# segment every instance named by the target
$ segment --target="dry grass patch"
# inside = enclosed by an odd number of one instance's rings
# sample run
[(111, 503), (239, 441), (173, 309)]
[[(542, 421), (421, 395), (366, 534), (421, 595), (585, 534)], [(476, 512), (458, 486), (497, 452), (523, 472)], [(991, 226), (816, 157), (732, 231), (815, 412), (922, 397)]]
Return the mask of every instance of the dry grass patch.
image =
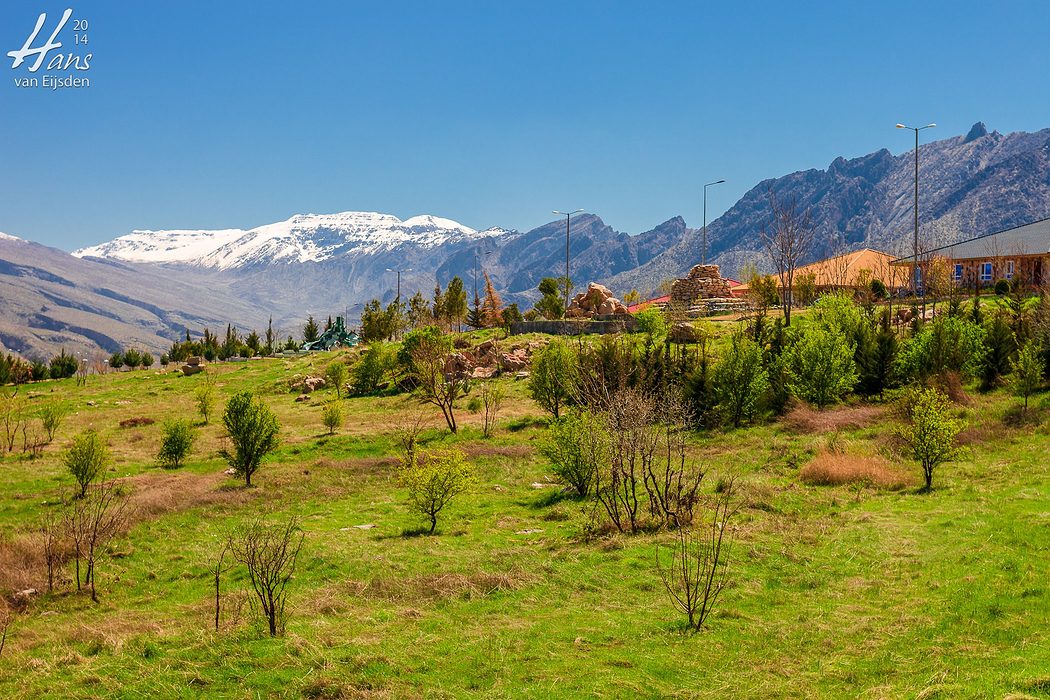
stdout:
[(518, 569), (506, 572), (478, 572), (470, 574), (450, 573), (410, 576), (392, 576), (376, 577), (366, 582), (352, 581), (350, 586), (355, 595), (394, 601), (431, 601), (457, 598), (470, 599), (483, 597), (497, 592), (515, 590), (528, 584), (531, 580), (530, 576)]
[(201, 474), (164, 472), (143, 474), (116, 480), (130, 489), (133, 522), (139, 522), (166, 514), (204, 505), (223, 504), (241, 504), (253, 496), (253, 491), (241, 488), (223, 488), (229, 481), (229, 477), (222, 473)]
[(119, 426), (126, 429), (130, 428), (134, 428), (152, 425), (156, 423), (155, 419), (147, 417), (135, 417), (119, 421)]
[(804, 483), (816, 485), (870, 484), (879, 488), (898, 490), (914, 485), (915, 480), (913, 475), (898, 468), (882, 456), (874, 455), (861, 455), (838, 452), (822, 449), (813, 459), (800, 470), (800, 478)]
[(389, 473), (401, 463), (397, 457), (389, 456), (383, 457), (366, 457), (339, 459), (324, 457), (318, 459), (313, 462), (313, 466), (318, 469), (327, 469), (350, 472), (380, 475)]
[(535, 450), (529, 445), (493, 445), (482, 443), (471, 443), (462, 445), (461, 449), (469, 458), (488, 457), (504, 457), (514, 459), (520, 459), (532, 456)]
[(840, 407), (819, 411), (803, 403), (798, 403), (784, 418), (784, 423), (798, 433), (824, 433), (864, 428), (874, 424), (883, 417), (887, 409), (881, 406), (864, 405)]

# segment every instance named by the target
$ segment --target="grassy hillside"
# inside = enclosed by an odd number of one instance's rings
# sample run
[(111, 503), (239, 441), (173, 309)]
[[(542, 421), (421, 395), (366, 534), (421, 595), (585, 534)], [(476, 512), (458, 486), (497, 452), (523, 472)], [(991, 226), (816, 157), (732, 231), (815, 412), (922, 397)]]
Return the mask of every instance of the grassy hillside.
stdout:
[[(333, 391), (297, 404), (285, 381), (331, 362), (331, 355), (210, 366), (221, 400), (244, 388), (259, 392), (280, 417), (283, 443), (245, 489), (224, 472), (219, 421), (203, 426), (190, 464), (176, 472), (155, 466), (162, 420), (173, 416), (196, 417), (192, 392), (202, 377), (156, 372), (121, 373), (30, 386), (32, 406), (59, 399), (73, 411), (42, 458), (0, 460), (0, 583), (6, 591), (44, 587), (33, 526), (69, 496), (73, 483), (61, 464), (61, 451), (76, 432), (92, 426), (102, 432), (116, 457), (110, 474), (131, 487), (136, 524), (113, 543), (97, 569), (100, 603), (70, 591), (68, 570), (56, 593), (34, 596), (27, 610), (14, 618), (0, 660), (0, 697), (354, 697), (1050, 697), (1050, 436), (1038, 420), (1016, 428), (1010, 410), (1018, 401), (1002, 392), (978, 395), (958, 411), (966, 423), (961, 456), (937, 471), (934, 492), (804, 484), (799, 469), (830, 444), (854, 458), (881, 453), (910, 471), (918, 484), (918, 468), (894, 456), (891, 437), (898, 419), (887, 406), (845, 406), (819, 414), (800, 408), (778, 423), (694, 436), (691, 450), (707, 466), (706, 493), (723, 475), (738, 475), (742, 510), (734, 522), (730, 585), (704, 633), (690, 634), (670, 605), (653, 563), (657, 544), (671, 542), (669, 533), (587, 537), (595, 506), (563, 497), (534, 446), (545, 430), (543, 417), (518, 381), (502, 378), (509, 395), (495, 436), (482, 438), (479, 418), (461, 410), (462, 430), (451, 437), (436, 409), (427, 408), (426, 444), (458, 445), (478, 472), (478, 486), (443, 513), (434, 537), (415, 535), (423, 521), (409, 512), (394, 477), (397, 463), (392, 432), (422, 410), (408, 396), (346, 398), (347, 425), (334, 437), (324, 435), (320, 407)], [(290, 590), (287, 635), (271, 639), (248, 609), (244, 573), (234, 569), (223, 580), (224, 625), (213, 631), (211, 566), (229, 530), (259, 514), (301, 516), (306, 540)], [(152, 417), (154, 425), (120, 429), (120, 420)]]

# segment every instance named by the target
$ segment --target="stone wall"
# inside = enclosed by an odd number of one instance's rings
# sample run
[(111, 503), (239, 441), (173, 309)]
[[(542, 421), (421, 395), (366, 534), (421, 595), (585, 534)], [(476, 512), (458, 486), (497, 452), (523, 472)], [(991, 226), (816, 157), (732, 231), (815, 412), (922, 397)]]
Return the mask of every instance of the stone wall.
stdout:
[(673, 282), (671, 292), (671, 302), (677, 305), (690, 306), (700, 299), (716, 299), (731, 298), (732, 294), (728, 280), (721, 277), (718, 265), (696, 265), (690, 271), (687, 277)]
[(528, 333), (539, 333), (568, 336), (587, 334), (605, 334), (625, 332), (629, 325), (633, 331), (636, 323), (632, 317), (613, 320), (547, 320), (527, 321), (511, 324), (510, 335), (518, 335)]

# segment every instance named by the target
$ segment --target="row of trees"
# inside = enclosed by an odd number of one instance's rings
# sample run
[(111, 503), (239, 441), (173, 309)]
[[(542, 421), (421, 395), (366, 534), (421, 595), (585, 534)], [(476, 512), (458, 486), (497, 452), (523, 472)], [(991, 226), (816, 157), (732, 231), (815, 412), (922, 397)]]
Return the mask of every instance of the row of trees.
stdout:
[(396, 299), (385, 307), (377, 298), (365, 304), (361, 319), (361, 338), (366, 342), (397, 338), (407, 331), (433, 326), (446, 332), (461, 331), (465, 326), (473, 329), (506, 327), (523, 319), (517, 304), (504, 305), (487, 273), (483, 273), (484, 279), (484, 293), (475, 295), (472, 304), (468, 305), (466, 291), (460, 278), (454, 276), (444, 290), (438, 282), (432, 300), (428, 300), (421, 292), (417, 292), (409, 299), (407, 304)]
[(997, 305), (990, 311), (981, 306), (949, 309), (931, 321), (917, 324), (909, 337), (902, 337), (892, 328), (888, 309), (865, 308), (844, 293), (822, 297), (803, 321), (788, 328), (780, 318), (771, 324), (761, 316), (736, 331), (717, 358), (709, 356), (707, 336), (701, 331), (701, 342), (690, 350), (659, 339), (655, 332), (641, 341), (625, 337), (605, 337), (594, 345), (556, 340), (534, 357), (529, 386), (532, 397), (556, 419), (570, 405), (592, 405), (604, 390), (626, 386), (661, 392), (675, 387), (690, 405), (692, 418), (697, 425), (736, 427), (784, 410), (793, 395), (823, 410), (851, 393), (879, 398), (886, 390), (916, 382), (978, 380), (985, 390), (1009, 383), (1025, 401), (1050, 375), (1050, 297), (1045, 296), (1022, 306)]
[[(205, 327), (201, 338), (193, 339), (187, 329), (185, 339), (174, 343), (167, 353), (161, 356), (161, 363), (180, 362), (192, 356), (200, 356), (209, 361), (224, 360), (234, 357), (249, 358), (259, 356), (270, 356), (283, 350), (297, 350), (300, 346), (290, 335), (282, 342), (270, 319), (266, 331), (261, 335), (254, 329), (244, 337), (233, 324), (228, 324), (225, 334), (221, 339)], [(311, 316), (307, 325), (313, 324), (313, 341), (317, 336), (316, 324)]]
[(12, 354), (0, 354), (0, 386), (8, 384), (21, 384), (48, 379), (63, 379), (71, 377), (81, 371), (86, 371), (86, 367), (82, 368), (82, 364), (74, 355), (66, 353), (64, 349), (59, 354), (46, 361), (38, 359), (26, 360)]

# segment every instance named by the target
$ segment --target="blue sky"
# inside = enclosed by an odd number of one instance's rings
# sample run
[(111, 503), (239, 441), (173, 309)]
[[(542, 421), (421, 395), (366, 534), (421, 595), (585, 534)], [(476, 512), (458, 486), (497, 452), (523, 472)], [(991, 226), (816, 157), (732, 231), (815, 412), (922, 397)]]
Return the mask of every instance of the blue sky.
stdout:
[[(857, 156), (885, 147), (898, 154), (910, 148), (910, 133), (893, 129), (895, 122), (938, 123), (930, 138), (963, 134), (978, 119), (1003, 132), (1050, 127), (1049, 2), (817, 2), (653, 3), (631, 2), (217, 2), (136, 3), (66, 1), (6, 2), (0, 10), (0, 230), (70, 250), (136, 229), (252, 227), (303, 212), (382, 211), (402, 217), (428, 212), (478, 227), (531, 228), (552, 219), (549, 210), (583, 207), (619, 230), (637, 234), (679, 213), (699, 227), (701, 183), (726, 177), (728, 183), (708, 191), (711, 220), (762, 179), (805, 168), (825, 168), (837, 155)], [(41, 11), (48, 11), (47, 33), (68, 6), (89, 22), (91, 88), (55, 91), (15, 88), (8, 51), (21, 47)]]

